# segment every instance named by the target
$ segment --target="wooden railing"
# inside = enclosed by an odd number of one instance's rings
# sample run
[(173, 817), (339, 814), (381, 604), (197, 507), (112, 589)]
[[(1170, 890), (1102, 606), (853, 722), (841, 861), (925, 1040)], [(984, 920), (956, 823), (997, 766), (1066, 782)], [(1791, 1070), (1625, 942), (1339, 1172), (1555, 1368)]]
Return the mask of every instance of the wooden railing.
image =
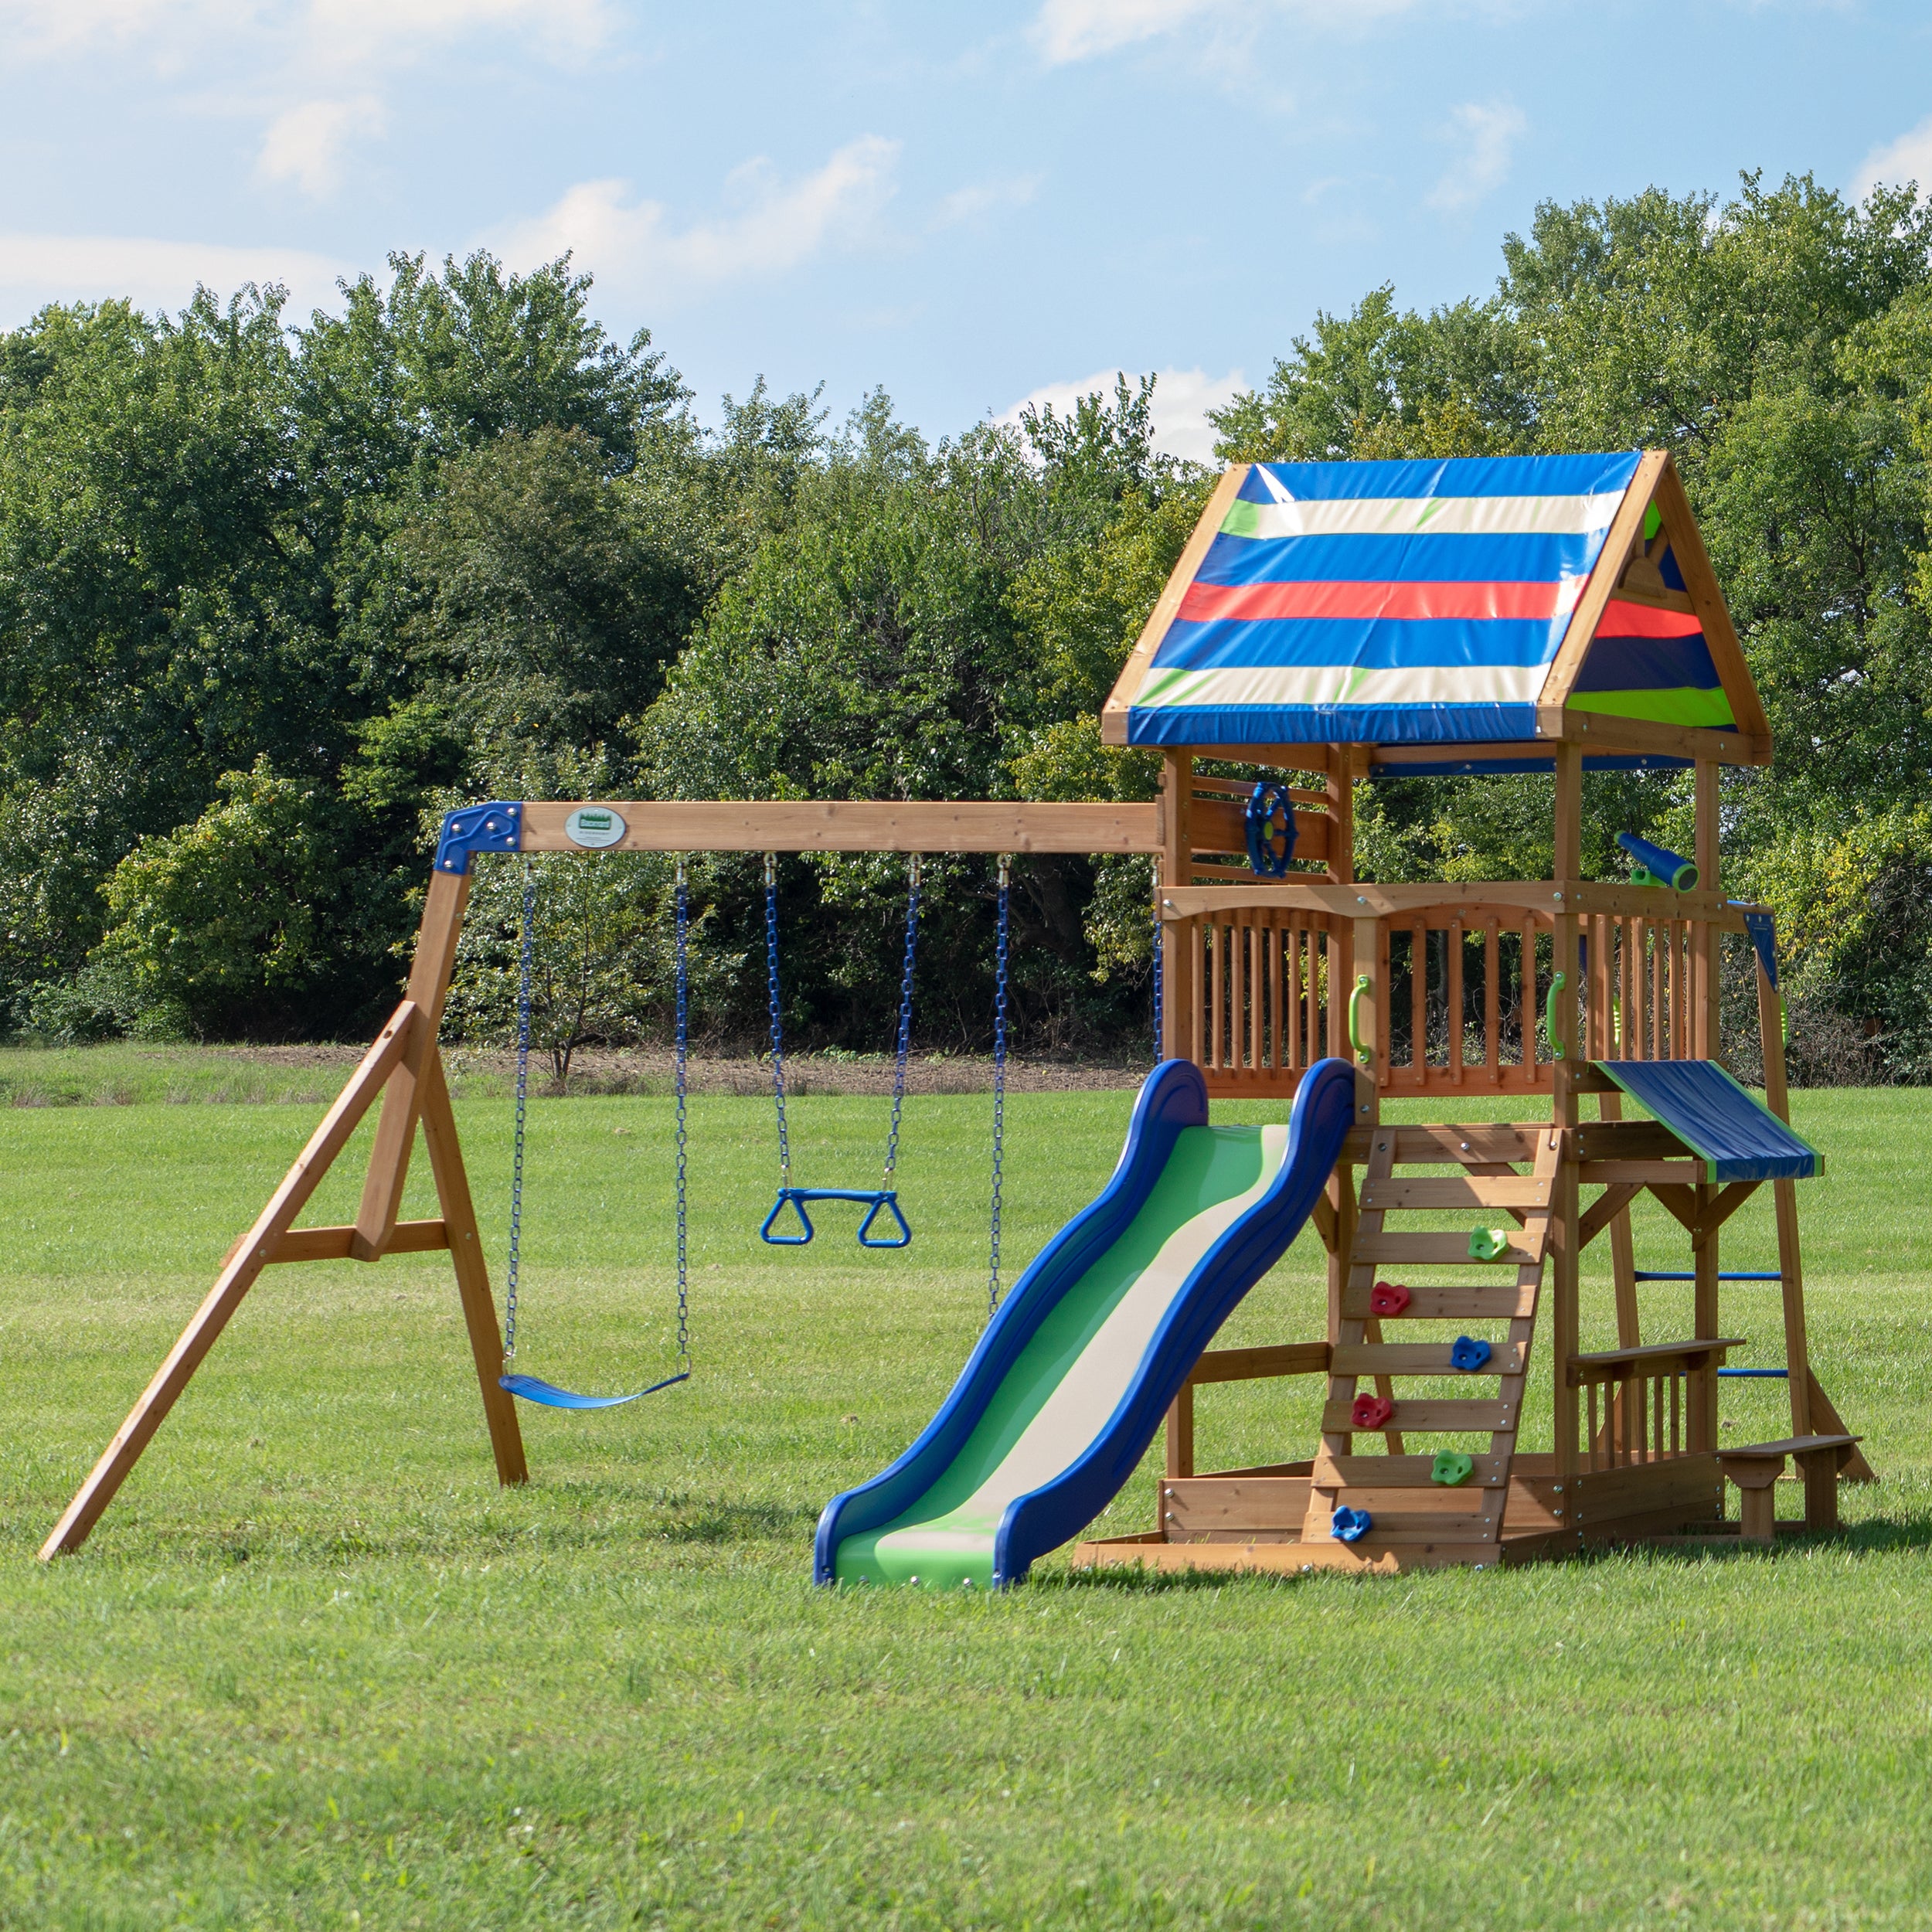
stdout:
[(1390, 1095), (1464, 1092), (1549, 1093), (1556, 1065), (1546, 1019), (1560, 945), (1576, 947), (1556, 1001), (1571, 1059), (1681, 1059), (1715, 1056), (1715, 934), (1743, 930), (1742, 917), (1715, 894), (1691, 896), (1614, 885), (1559, 889), (1539, 881), (1475, 886), (1431, 903), (1419, 888), (1250, 880), (1165, 893), (1171, 1050), (1194, 1057), (1216, 1093), (1291, 1094), (1304, 1067), (1327, 1054), (1352, 1057), (1350, 1003), (1366, 975), (1366, 1038), (1379, 1086)]
[(1326, 1056), (1346, 1052), (1335, 988), (1345, 984), (1342, 958), (1345, 942), (1335, 920), (1320, 913), (1283, 908), (1263, 908), (1189, 923), (1180, 943), (1197, 948), (1189, 1051), (1218, 1091), (1231, 1091), (1246, 1082), (1260, 1091), (1292, 1087), (1306, 1067)]
[(1586, 1433), (1578, 1450), (1581, 1467), (1590, 1471), (1609, 1471), (1711, 1448), (1712, 1375), (1739, 1338), (1719, 1338), (1633, 1348), (1571, 1357), (1567, 1368), (1570, 1386), (1587, 1390), (1587, 1400), (1577, 1417)]

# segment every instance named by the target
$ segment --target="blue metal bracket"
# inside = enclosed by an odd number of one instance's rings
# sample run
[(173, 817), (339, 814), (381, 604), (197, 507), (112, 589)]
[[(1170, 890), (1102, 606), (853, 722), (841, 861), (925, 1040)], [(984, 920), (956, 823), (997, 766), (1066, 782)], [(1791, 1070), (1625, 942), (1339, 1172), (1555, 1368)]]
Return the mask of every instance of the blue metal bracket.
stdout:
[(440, 872), (467, 874), (471, 855), (478, 852), (515, 852), (520, 849), (522, 805), (520, 802), (494, 801), (447, 813), (435, 857), (434, 869)]
[[(862, 1247), (875, 1249), (898, 1249), (910, 1245), (913, 1233), (898, 1204), (896, 1190), (860, 1190), (781, 1187), (774, 1206), (760, 1228), (761, 1238), (772, 1245), (802, 1246), (813, 1240), (815, 1230), (804, 1206), (809, 1201), (837, 1200), (867, 1203), (869, 1209), (859, 1226), (858, 1239)], [(802, 1231), (796, 1234), (777, 1233), (772, 1231), (789, 1205)], [(871, 1231), (881, 1213), (889, 1214), (896, 1227), (896, 1234), (873, 1239)]]

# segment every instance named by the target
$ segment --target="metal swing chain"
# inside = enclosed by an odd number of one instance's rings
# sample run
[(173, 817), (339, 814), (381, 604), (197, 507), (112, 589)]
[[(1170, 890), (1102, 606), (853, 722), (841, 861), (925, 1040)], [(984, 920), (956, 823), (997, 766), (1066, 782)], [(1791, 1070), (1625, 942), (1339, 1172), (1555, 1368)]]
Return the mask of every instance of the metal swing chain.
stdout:
[(676, 1191), (677, 1360), (679, 1369), (688, 1372), (690, 1363), (688, 1313), (687, 1174), (688, 958), (689, 905), (686, 861), (680, 856), (675, 871), (675, 1001)]
[(764, 857), (768, 976), (768, 1001), (774, 1087), (776, 1104), (781, 1189), (789, 1187), (789, 1155), (783, 1061), (780, 991), (776, 853), (768, 851)]
[(1002, 1210), (1003, 1123), (1007, 1046), (1009, 921), (1012, 855), (1002, 853), (998, 859), (992, 1174), (988, 1303), (989, 1319), (998, 1311), (1000, 1299), (1000, 1260)]
[(515, 1119), (510, 1225), (506, 1272), (506, 1308), (503, 1356), (506, 1364), (514, 1359), (520, 1261), (520, 1216), (524, 1170), (527, 1097), (527, 1081), (531, 1022), (536, 876), (529, 857), (524, 858), (518, 1005)]
[(1162, 1059), (1162, 1016), (1164, 966), (1163, 927), (1161, 916), (1161, 862), (1158, 857), (1152, 861), (1153, 902), (1151, 944), (1152, 985), (1152, 1053), (1156, 1065)]
[(908, 906), (896, 1046), (896, 1061), (887, 1148), (884, 1167), (883, 1189), (890, 1190), (894, 1174), (908, 1063), (921, 872), (920, 854), (913, 853), (908, 859)]

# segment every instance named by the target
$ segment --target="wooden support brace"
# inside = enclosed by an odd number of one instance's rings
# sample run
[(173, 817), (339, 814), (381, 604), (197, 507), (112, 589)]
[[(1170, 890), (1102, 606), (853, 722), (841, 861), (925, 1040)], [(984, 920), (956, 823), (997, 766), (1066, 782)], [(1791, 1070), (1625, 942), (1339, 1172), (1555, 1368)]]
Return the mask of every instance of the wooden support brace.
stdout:
[(230, 1319), (423, 1026), (422, 1015), (413, 1002), (406, 998), (378, 1036), (241, 1243), (233, 1250), (213, 1287), (38, 1553), (43, 1561), (78, 1548), (107, 1507)]

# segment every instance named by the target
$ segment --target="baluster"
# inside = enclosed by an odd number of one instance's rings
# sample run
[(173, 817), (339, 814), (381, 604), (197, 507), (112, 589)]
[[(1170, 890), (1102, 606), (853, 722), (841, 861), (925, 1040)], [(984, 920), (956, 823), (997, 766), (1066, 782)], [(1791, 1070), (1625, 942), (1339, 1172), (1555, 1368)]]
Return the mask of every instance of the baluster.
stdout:
[(1283, 947), (1284, 936), (1281, 924), (1281, 914), (1271, 914), (1265, 938), (1269, 974), (1269, 1007), (1270, 1049), (1269, 1064), (1277, 1071), (1288, 1063), (1284, 1043)]
[(1500, 1085), (1500, 956), (1498, 921), (1492, 916), (1485, 919), (1484, 934), (1485, 959), (1484, 1063), (1488, 1083), (1492, 1088)]
[(1419, 920), (1410, 926), (1410, 961), (1412, 1047), (1411, 1060), (1419, 1088), (1426, 1085), (1428, 1056), (1427, 1002), (1429, 948), (1427, 927)]
[(1447, 993), (1449, 1046), (1448, 1060), (1451, 1082), (1458, 1087), (1462, 1084), (1465, 1061), (1465, 1045), (1464, 1037), (1464, 981), (1465, 937), (1462, 922), (1458, 916), (1452, 919), (1447, 936), (1448, 989)]

